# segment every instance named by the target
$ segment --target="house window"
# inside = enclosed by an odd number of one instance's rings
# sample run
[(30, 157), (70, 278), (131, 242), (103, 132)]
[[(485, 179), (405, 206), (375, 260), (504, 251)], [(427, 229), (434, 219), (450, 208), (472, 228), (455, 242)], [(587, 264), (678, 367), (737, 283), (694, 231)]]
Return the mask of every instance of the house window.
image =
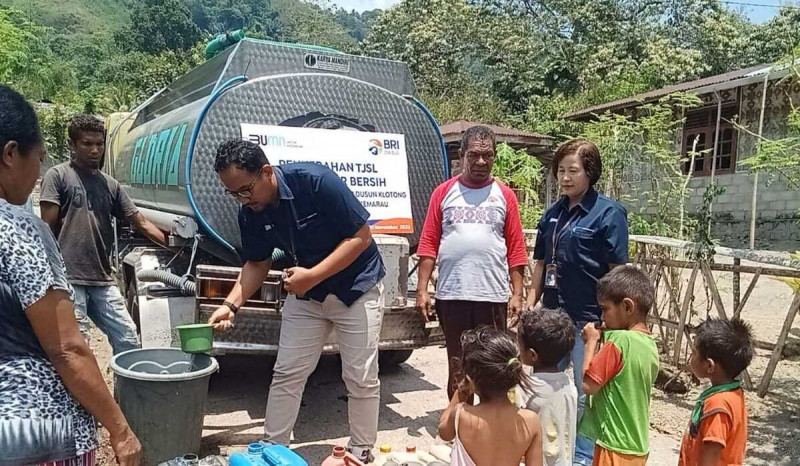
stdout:
[[(683, 142), (682, 155), (687, 159), (694, 145), (696, 152), (703, 152), (695, 157), (695, 161), (693, 174), (697, 176), (707, 176), (711, 174), (714, 145), (716, 134), (717, 107), (714, 106), (688, 113), (686, 119), (683, 132)], [(730, 173), (735, 170), (736, 162), (736, 130), (729, 121), (738, 113), (736, 105), (723, 106), (719, 132), (719, 144), (717, 148), (716, 165), (716, 174)], [(688, 173), (690, 168), (690, 160), (685, 160), (682, 167), (683, 173)]]

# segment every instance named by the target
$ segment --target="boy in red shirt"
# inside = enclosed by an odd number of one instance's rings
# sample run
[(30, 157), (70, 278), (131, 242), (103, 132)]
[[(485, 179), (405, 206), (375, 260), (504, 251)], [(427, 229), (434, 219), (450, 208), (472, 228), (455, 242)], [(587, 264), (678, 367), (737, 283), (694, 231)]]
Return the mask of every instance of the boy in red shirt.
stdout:
[(694, 342), (690, 365), (691, 372), (700, 379), (710, 379), (712, 386), (701, 393), (693, 410), (691, 420), (682, 441), (679, 462), (679, 466), (690, 466), (743, 465), (747, 436), (747, 414), (743, 392), (736, 377), (747, 368), (753, 358), (754, 350), (750, 326), (739, 318), (729, 320), (709, 319), (698, 327)]

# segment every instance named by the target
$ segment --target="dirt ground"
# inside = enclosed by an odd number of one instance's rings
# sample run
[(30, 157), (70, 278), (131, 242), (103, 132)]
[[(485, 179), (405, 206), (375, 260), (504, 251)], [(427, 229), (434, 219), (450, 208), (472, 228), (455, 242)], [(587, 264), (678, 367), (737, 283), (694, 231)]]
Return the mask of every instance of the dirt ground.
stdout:
[[(777, 367), (765, 398), (760, 398), (753, 392), (746, 392), (747, 407), (749, 415), (749, 433), (746, 465), (800, 465), (800, 399), (798, 395), (800, 376), (800, 358), (782, 359)], [(776, 342), (792, 300), (792, 289), (784, 283), (762, 275), (740, 316), (751, 324), (756, 339), (772, 343)], [(695, 387), (685, 395), (668, 394), (655, 389), (651, 408), (651, 429), (679, 440), (686, 426), (689, 414), (698, 395), (708, 384)], [(726, 310), (729, 315), (733, 315), (732, 277), (730, 273), (715, 272), (715, 279)], [(706, 317), (710, 305), (699, 279), (695, 290), (692, 323), (696, 324)], [(757, 354), (748, 370), (754, 384), (758, 387), (771, 355), (771, 351), (757, 350)], [(794, 320), (787, 343), (793, 345), (800, 343), (800, 316)], [(751, 274), (742, 274), (740, 287), (743, 296), (753, 276)], [(731, 263), (731, 259), (717, 256), (717, 262)], [(684, 283), (688, 282), (689, 270), (684, 272)], [(716, 317), (716, 309), (712, 307), (709, 315)], [(742, 261), (742, 265), (759, 265), (746, 261)], [(665, 302), (662, 295), (659, 302)]]
[[(447, 374), (445, 350), (441, 347), (433, 346), (415, 352), (407, 363), (382, 373), (381, 404), (378, 444), (389, 444), (396, 450), (411, 444), (423, 450), (442, 441), (434, 438), (440, 413), (447, 403), (444, 390)], [(272, 362), (269, 357), (220, 357), (220, 372), (212, 378), (206, 409), (201, 455), (230, 454), (261, 438)], [(782, 360), (778, 365), (767, 397), (763, 399), (747, 392), (750, 428), (746, 465), (800, 465), (800, 397), (796, 394), (800, 377), (800, 361)], [(348, 432), (346, 391), (340, 376), (340, 363), (336, 356), (324, 356), (308, 383), (294, 434), (294, 448), (312, 465), (319, 465), (334, 445), (346, 444)], [(706, 386), (697, 386), (685, 395), (668, 394), (655, 389), (651, 406), (651, 453), (648, 465), (676, 465), (681, 436), (688, 421), (691, 408), (698, 394)], [(791, 300), (791, 290), (786, 284), (762, 277), (742, 315), (751, 322), (757, 339), (773, 342), (777, 339)], [(110, 384), (111, 376), (108, 364), (111, 351), (99, 331), (94, 338), (93, 347)], [(760, 350), (749, 371), (755, 384), (759, 383), (769, 358), (769, 352)], [(730, 275), (718, 274), (717, 283), (730, 315), (732, 307)], [(706, 316), (706, 296), (698, 285), (695, 295), (695, 323)], [(104, 441), (99, 464), (113, 464), (113, 456), (103, 432)], [(800, 338), (800, 317), (792, 328), (792, 340)], [(751, 277), (743, 274), (741, 287), (743, 294)]]

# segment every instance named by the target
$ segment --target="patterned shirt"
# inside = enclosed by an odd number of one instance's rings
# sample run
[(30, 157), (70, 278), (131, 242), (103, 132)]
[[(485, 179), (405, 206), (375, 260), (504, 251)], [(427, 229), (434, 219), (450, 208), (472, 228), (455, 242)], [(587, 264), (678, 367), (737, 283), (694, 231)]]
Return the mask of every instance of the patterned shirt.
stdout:
[(67, 280), (63, 261), (54, 238), (46, 224), (21, 207), (12, 205), (0, 198), (0, 316), (4, 324), (0, 329), (0, 450), (3, 454), (0, 463), (7, 460), (15, 464), (26, 464), (60, 460), (80, 455), (97, 448), (96, 425), (92, 416), (82, 408), (69, 393), (46, 356), (24, 311), (44, 297), (49, 289), (65, 290), (73, 296), (73, 291)]
[(437, 187), (432, 196), (417, 252), (419, 256), (439, 258), (439, 274), (435, 298), (442, 300), (462, 300), (499, 303), (508, 301), (509, 295), (509, 268), (527, 265), (527, 255), (516, 196), (508, 187), (495, 179), (483, 186), (469, 188), (455, 177)]

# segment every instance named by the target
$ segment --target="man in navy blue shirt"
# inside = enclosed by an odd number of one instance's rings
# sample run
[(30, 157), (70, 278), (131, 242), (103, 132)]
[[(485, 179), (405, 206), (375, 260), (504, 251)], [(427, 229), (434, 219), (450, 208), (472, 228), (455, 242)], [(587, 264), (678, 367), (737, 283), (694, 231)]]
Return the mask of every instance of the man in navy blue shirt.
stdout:
[(283, 306), (279, 348), (268, 399), (265, 427), (267, 440), (287, 446), (297, 417), (306, 380), (316, 367), (326, 338), (332, 327), (336, 330), (342, 361), (342, 373), (349, 395), (350, 446), (352, 453), (366, 463), (372, 460), (371, 449), (376, 441), (380, 390), (378, 375), (378, 341), (381, 327), (380, 282), (386, 272), (367, 223), (369, 215), (341, 179), (327, 167), (312, 163), (296, 163), (272, 167), (259, 146), (247, 141), (233, 140), (221, 144), (216, 155), (215, 168), (228, 192), (242, 204), (238, 219), (242, 241), (240, 255), (245, 263), (234, 287), (223, 305), (207, 321), (222, 331), (231, 328), (238, 308), (258, 289), (270, 270), (274, 248), (279, 248), (286, 252), (293, 266), (285, 271), (284, 288), (290, 293)]

